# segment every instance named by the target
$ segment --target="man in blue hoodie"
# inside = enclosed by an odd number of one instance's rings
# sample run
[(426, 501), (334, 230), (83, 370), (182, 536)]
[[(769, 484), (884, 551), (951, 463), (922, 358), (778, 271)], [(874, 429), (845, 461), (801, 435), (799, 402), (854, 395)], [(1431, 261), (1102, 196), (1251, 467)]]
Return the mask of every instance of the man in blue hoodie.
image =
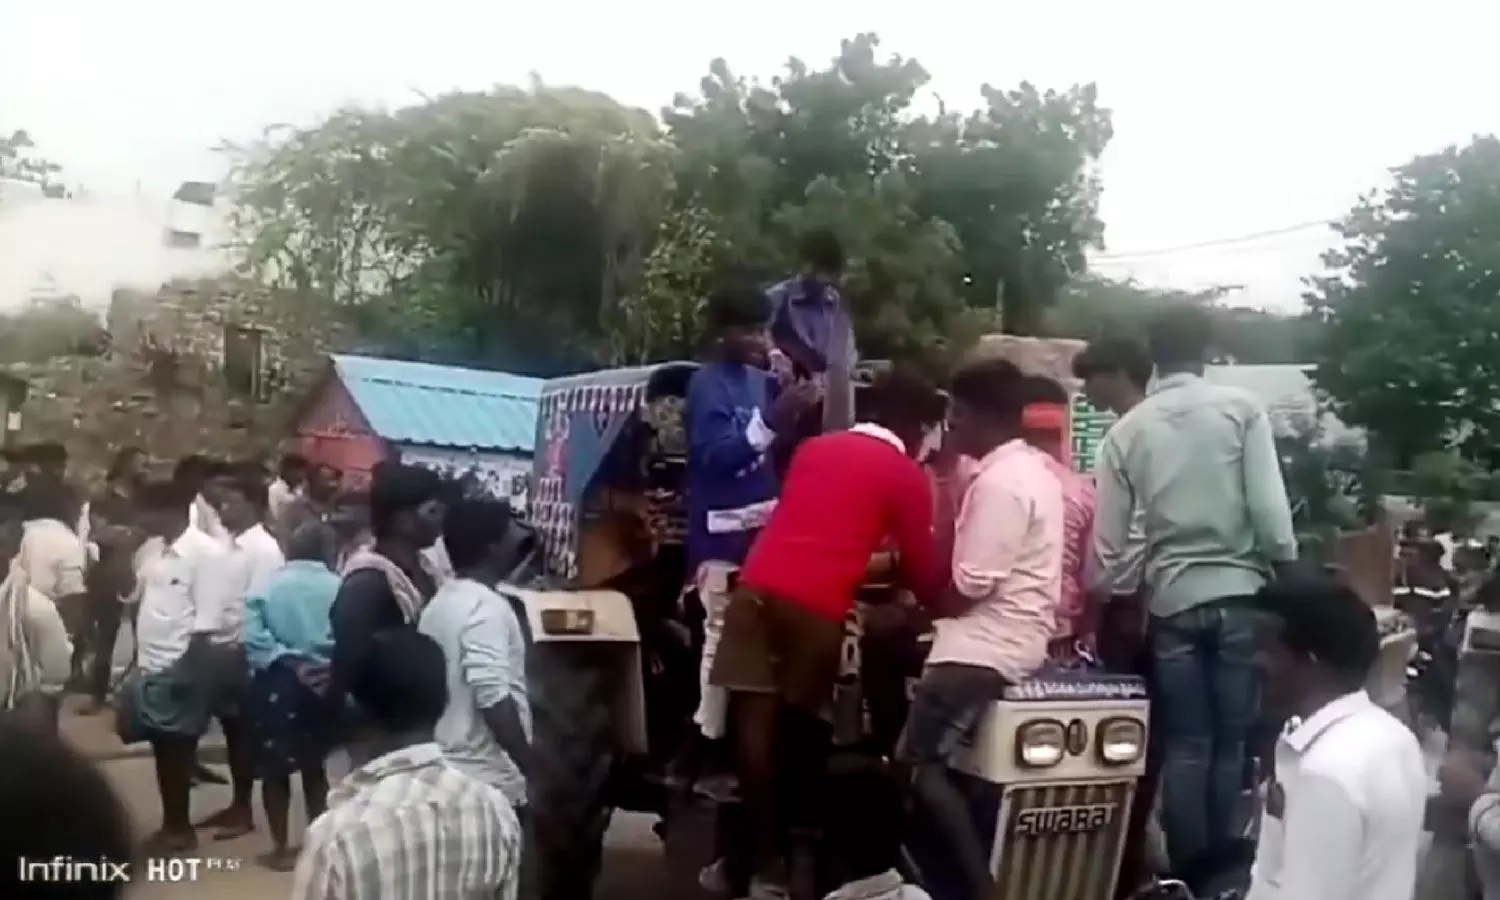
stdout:
[(792, 436), (797, 418), (818, 401), (818, 387), (807, 380), (781, 390), (765, 370), (770, 309), (766, 296), (752, 285), (722, 288), (709, 297), (704, 312), (711, 345), (705, 362), (693, 376), (688, 387), (686, 418), (689, 443), (686, 490), (689, 523), (687, 541), (688, 566), (706, 613), (700, 683), (703, 694), (694, 720), (708, 739), (723, 737), (727, 700), (722, 689), (710, 687), (707, 682), (734, 578), (756, 535), (769, 519), (780, 487), (769, 454), (779, 435)]

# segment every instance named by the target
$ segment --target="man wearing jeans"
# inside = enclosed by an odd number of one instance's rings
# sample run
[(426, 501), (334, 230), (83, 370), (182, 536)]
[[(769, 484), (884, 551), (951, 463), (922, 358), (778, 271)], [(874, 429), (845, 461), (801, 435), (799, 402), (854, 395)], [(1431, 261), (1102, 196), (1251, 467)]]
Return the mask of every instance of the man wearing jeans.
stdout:
[(1259, 717), (1259, 682), (1256, 661), (1257, 619), (1248, 602), (1276, 566), (1295, 560), (1296, 542), (1270, 421), (1260, 402), (1245, 391), (1208, 383), (1201, 377), (1211, 336), (1207, 318), (1199, 308), (1167, 310), (1150, 324), (1148, 341), (1158, 380), (1146, 398), (1107, 432), (1097, 463), (1098, 500), (1095, 541), (1103, 592), (1127, 592), (1128, 548), (1132, 508), (1139, 505), (1145, 538), (1145, 580), (1150, 612), (1148, 635), (1157, 689), (1154, 698), (1156, 736), (1162, 741), (1164, 790), (1161, 818), (1172, 868), (1183, 879), (1204, 885), (1229, 864), (1239, 847), (1246, 754)]

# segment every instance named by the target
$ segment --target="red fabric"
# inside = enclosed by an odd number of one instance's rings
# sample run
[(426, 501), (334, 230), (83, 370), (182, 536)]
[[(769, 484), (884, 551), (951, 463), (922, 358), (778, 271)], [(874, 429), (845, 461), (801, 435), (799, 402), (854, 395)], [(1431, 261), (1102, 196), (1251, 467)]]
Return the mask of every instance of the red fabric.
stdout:
[(853, 608), (872, 556), (890, 541), (897, 550), (900, 581), (925, 602), (939, 595), (947, 583), (947, 560), (939, 551), (933, 531), (933, 497), (925, 470), (914, 460), (880, 437), (845, 430), (812, 438), (796, 451), (785, 478), (779, 502), (767, 526), (760, 532), (740, 572), (740, 583), (834, 619), (844, 619)]
[(1039, 403), (1028, 405), (1023, 411), (1023, 427), (1030, 430), (1062, 430), (1068, 421), (1069, 411), (1067, 407), (1060, 404), (1048, 404)]

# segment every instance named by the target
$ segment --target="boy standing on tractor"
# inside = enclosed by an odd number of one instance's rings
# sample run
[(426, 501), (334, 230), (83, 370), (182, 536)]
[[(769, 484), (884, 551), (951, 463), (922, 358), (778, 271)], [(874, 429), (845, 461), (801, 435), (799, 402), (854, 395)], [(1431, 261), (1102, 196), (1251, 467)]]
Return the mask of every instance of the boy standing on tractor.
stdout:
[(781, 391), (764, 369), (770, 311), (766, 296), (752, 285), (721, 288), (708, 298), (705, 313), (710, 345), (705, 363), (693, 374), (688, 388), (685, 414), (688, 436), (686, 499), (688, 509), (687, 562), (705, 612), (704, 639), (700, 676), (701, 700), (694, 718), (706, 739), (723, 738), (726, 695), (707, 686), (707, 675), (713, 663), (732, 584), (754, 538), (769, 519), (777, 501), (778, 481), (768, 455), (780, 435), (792, 436), (797, 418), (818, 399), (816, 386), (802, 381)]

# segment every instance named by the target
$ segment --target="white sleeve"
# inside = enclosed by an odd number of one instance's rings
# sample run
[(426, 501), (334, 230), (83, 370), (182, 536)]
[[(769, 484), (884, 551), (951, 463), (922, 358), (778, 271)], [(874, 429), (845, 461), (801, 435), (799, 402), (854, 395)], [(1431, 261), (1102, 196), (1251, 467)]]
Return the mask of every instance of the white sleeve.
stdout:
[(72, 644), (65, 625), (56, 606), (50, 599), (34, 590), (29, 590), (26, 623), (41, 672), (43, 683), (49, 685), (66, 685), (71, 674)]
[(764, 452), (775, 441), (776, 435), (763, 420), (760, 410), (756, 409), (752, 415), (751, 419), (746, 428), (745, 436), (747, 441), (753, 449), (759, 452)]

